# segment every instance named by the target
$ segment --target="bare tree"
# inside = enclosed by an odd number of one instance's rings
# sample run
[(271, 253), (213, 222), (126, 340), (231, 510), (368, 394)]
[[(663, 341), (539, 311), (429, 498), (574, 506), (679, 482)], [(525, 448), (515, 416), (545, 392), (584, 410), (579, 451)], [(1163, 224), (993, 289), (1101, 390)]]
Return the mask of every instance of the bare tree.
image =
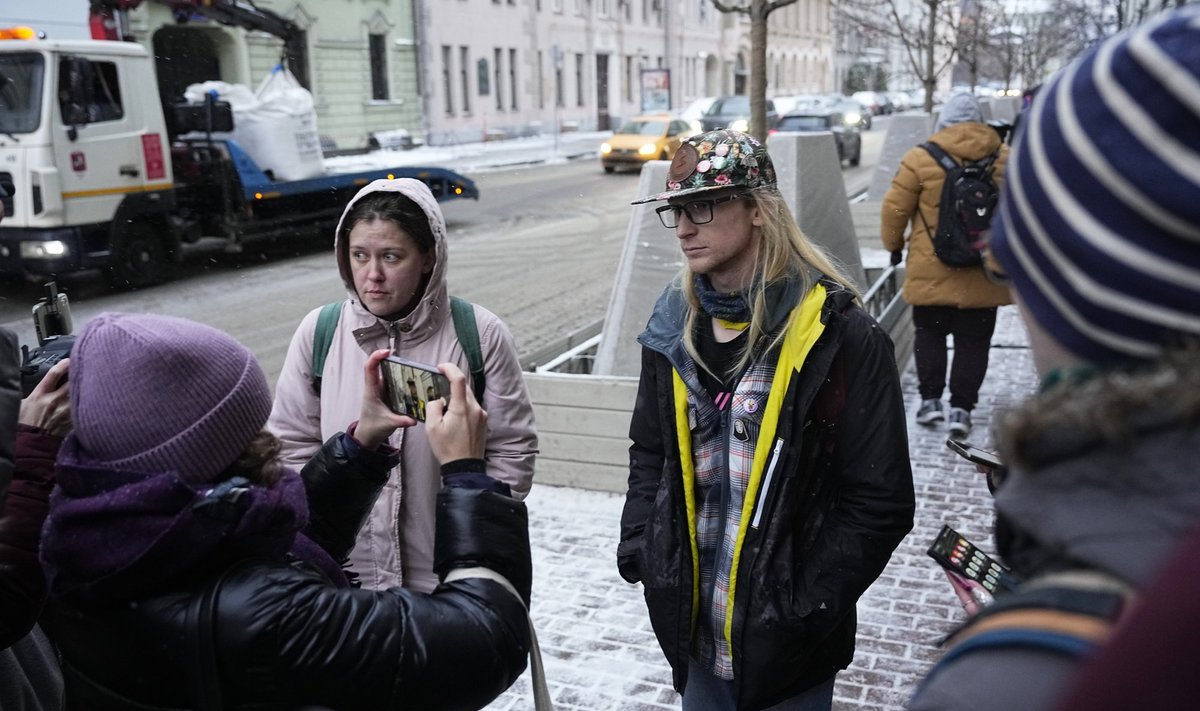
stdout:
[(966, 77), (954, 76), (955, 83), (965, 83), (973, 88), (977, 86), (982, 75), (995, 79), (999, 53), (1004, 49), (1005, 31), (1010, 20), (1003, 0), (964, 0), (955, 35), (958, 66), (957, 72), (965, 72)]
[(1073, 30), (1066, 48), (1069, 55), (1079, 54), (1105, 38), (1141, 23), (1153, 15), (1189, 4), (1187, 0), (1054, 0), (1051, 11)]
[(711, 0), (713, 6), (722, 13), (739, 13), (748, 15), (751, 21), (750, 42), (751, 46), (749, 95), (751, 112), (748, 132), (761, 140), (765, 140), (769, 129), (766, 123), (766, 96), (767, 74), (766, 60), (768, 39), (767, 20), (770, 14), (778, 9), (795, 3), (798, 0), (737, 0), (736, 4), (725, 0)]
[(896, 0), (843, 0), (839, 5), (839, 25), (841, 29), (879, 35), (900, 42), (912, 74), (920, 80), (925, 92), (924, 111), (932, 111), (934, 89), (940, 76), (944, 73), (956, 57), (958, 50), (957, 36), (959, 19), (955, 11), (958, 0), (919, 0), (902, 4)]

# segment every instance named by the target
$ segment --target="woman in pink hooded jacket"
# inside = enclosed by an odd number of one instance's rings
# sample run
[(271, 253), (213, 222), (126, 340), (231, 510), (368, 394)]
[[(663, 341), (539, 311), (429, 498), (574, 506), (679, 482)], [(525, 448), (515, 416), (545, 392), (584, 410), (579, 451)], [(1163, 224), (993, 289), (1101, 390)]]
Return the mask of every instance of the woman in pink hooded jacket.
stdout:
[[(362, 397), (364, 363), (372, 351), (385, 348), (408, 359), (431, 364), (451, 361), (467, 372), (468, 360), (457, 338), (446, 283), (447, 255), (444, 217), (426, 184), (412, 179), (376, 180), (362, 189), (346, 207), (334, 237), (338, 270), (348, 291), (319, 380), (318, 392), (312, 370), (314, 338), (320, 307), (305, 315), (293, 337), (277, 385), (268, 427), (283, 443), (282, 458), (288, 466), (300, 468), (333, 433), (344, 431), (357, 416)], [(438, 464), (431, 451), (422, 426), (397, 430), (388, 443), (403, 453), (359, 535), (349, 565), (366, 589), (381, 589), (399, 585), (428, 593), (438, 582), (433, 570), (435, 503), (440, 481)], [(487, 460), (489, 473), (509, 486), (514, 497), (522, 500), (531, 486), (537, 443), (532, 408), (511, 334), (499, 317), (476, 305), (474, 311), (484, 361), (486, 386), (481, 403), (488, 414)]]

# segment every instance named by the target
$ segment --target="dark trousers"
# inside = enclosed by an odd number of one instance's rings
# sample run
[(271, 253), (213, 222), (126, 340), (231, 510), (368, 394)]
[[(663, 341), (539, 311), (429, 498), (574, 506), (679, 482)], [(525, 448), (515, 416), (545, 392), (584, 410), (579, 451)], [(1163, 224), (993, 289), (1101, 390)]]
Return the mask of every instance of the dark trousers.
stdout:
[(912, 315), (915, 331), (914, 354), (919, 382), (919, 390), (922, 400), (941, 398), (945, 388), (947, 361), (947, 336), (953, 336), (955, 352), (950, 372), (950, 406), (972, 411), (977, 401), (979, 390), (987, 371), (990, 344), (996, 321), (997, 308), (963, 309), (950, 306), (912, 306)]

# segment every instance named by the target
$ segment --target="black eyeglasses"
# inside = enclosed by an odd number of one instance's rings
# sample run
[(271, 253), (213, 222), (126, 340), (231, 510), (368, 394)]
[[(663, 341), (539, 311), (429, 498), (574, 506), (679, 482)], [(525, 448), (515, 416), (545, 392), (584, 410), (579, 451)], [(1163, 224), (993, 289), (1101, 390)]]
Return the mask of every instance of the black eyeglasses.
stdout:
[(658, 208), (655, 211), (664, 227), (672, 229), (677, 226), (682, 213), (686, 212), (688, 219), (695, 225), (707, 224), (713, 220), (714, 214), (713, 209), (715, 205), (748, 197), (739, 193), (720, 198), (698, 200), (676, 205), (669, 204)]

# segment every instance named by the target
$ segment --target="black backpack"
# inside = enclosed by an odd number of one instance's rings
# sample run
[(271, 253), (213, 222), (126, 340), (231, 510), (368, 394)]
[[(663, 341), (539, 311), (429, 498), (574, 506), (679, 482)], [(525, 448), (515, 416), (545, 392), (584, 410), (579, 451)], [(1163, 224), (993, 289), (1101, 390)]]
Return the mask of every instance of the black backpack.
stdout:
[(983, 233), (989, 226), (998, 201), (999, 189), (993, 178), (994, 165), (998, 152), (978, 161), (964, 161), (961, 165), (934, 142), (920, 144), (939, 164), (946, 172), (939, 208), (936, 231), (931, 230), (922, 213), (918, 212), (931, 238), (935, 254), (946, 265), (958, 267), (981, 266), (984, 246)]

